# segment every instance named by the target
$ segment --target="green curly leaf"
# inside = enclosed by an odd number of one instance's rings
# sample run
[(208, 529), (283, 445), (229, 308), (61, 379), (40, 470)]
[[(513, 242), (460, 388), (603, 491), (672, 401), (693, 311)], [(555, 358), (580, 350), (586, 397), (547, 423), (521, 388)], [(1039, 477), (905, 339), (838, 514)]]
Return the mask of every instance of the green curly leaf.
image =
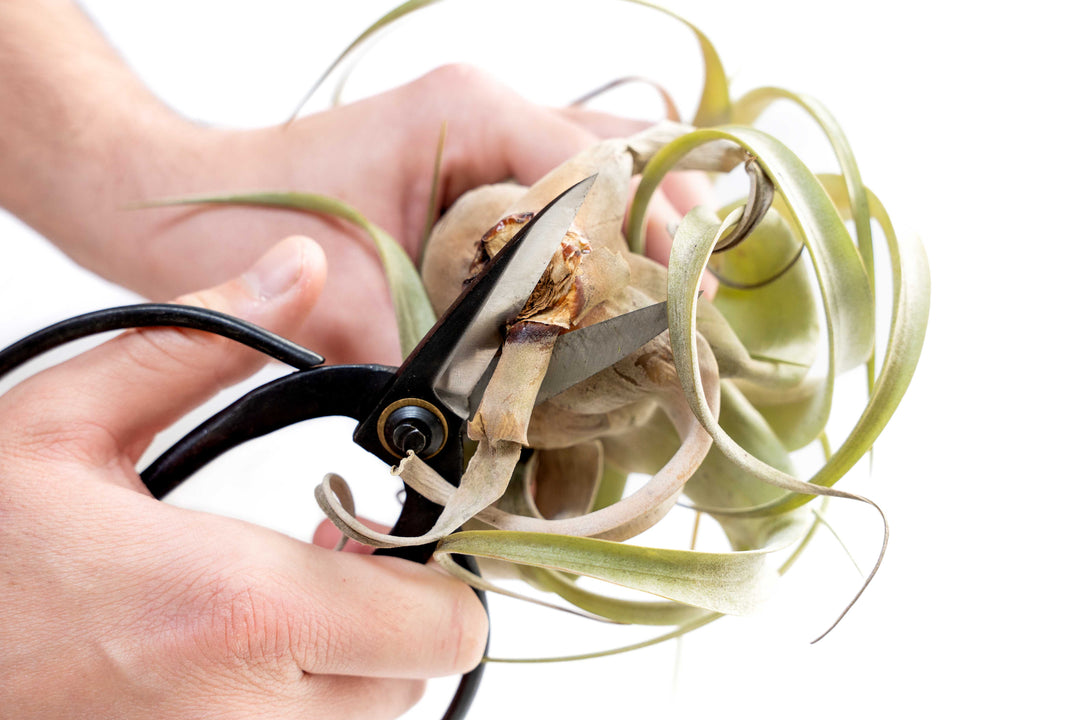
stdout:
[(440, 541), (434, 557), (445, 570), (477, 587), (505, 594), (511, 594), (461, 567), (451, 557), (455, 554), (464, 554), (590, 577), (659, 596), (688, 606), (729, 614), (744, 614), (760, 606), (777, 574), (766, 562), (767, 555), (796, 543), (806, 531), (792, 518), (775, 524), (768, 544), (761, 548), (741, 552), (713, 553), (644, 547), (592, 538), (540, 533), (505, 531), (465, 531), (453, 534)]
[[(819, 350), (820, 328), (815, 297), (816, 289), (811, 272), (801, 259), (803, 244), (783, 215), (773, 208), (742, 243), (711, 258), (708, 265), (722, 281), (711, 303), (721, 312), (751, 355), (756, 358), (779, 361), (809, 369)], [(730, 214), (737, 206), (730, 206), (719, 211), (720, 218)]]
[[(748, 92), (735, 103), (732, 109), (732, 123), (751, 125), (769, 106), (778, 101), (790, 101), (806, 111), (823, 131), (834, 152), (844, 179), (848, 204), (851, 209), (850, 216), (854, 223), (857, 245), (869, 278), (872, 292), (874, 288), (874, 258), (867, 193), (853, 151), (841, 127), (829, 111), (816, 98), (775, 87), (761, 87)], [(874, 381), (874, 361), (873, 352), (866, 366), (868, 386), (872, 388)]]
[[(929, 316), (930, 296), (929, 265), (922, 245), (916, 235), (897, 233), (880, 200), (868, 189), (868, 202), (871, 213), (882, 229), (889, 251), (893, 290), (890, 328), (878, 378), (863, 411), (848, 436), (809, 481), (814, 486), (831, 487), (842, 477), (869, 451), (897, 408), (913, 377), (921, 352)], [(789, 495), (771, 502), (748, 508), (710, 508), (710, 511), (736, 516), (759, 516), (785, 512), (805, 504), (812, 498), (806, 496)], [(845, 194), (843, 180), (837, 176), (826, 176), (820, 178), (841, 209), (847, 209), (841, 200)], [(804, 492), (794, 488), (789, 488), (794, 493)], [(673, 304), (669, 299), (669, 311)]]
[[(802, 238), (813, 262), (822, 298), (828, 336), (828, 368), (824, 380), (818, 385), (806, 385), (795, 400), (760, 409), (790, 450), (813, 442), (823, 429), (830, 413), (834, 378), (837, 373), (865, 362), (873, 348), (873, 298), (867, 276), (859, 255), (838, 212), (816, 178), (790, 150), (767, 134), (746, 127), (726, 127), (687, 133), (659, 151), (644, 169), (634, 205), (644, 207), (662, 179), (682, 157), (698, 146), (717, 140), (733, 141), (755, 156), (768, 175), (791, 212), (794, 229)], [(693, 264), (679, 264), (672, 249), (671, 277), (678, 279), (683, 292), (695, 293), (711, 249), (711, 244)], [(631, 233), (643, 233), (644, 213), (639, 218), (631, 217)], [(710, 218), (703, 218), (710, 227), (717, 224)]]

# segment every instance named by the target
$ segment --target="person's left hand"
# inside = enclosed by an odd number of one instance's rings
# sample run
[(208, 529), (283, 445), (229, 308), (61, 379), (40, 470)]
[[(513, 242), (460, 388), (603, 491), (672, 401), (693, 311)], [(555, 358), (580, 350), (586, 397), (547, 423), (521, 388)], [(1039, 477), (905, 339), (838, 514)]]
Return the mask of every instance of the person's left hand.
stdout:
[[(439, 185), (443, 207), (472, 187), (512, 178), (530, 184), (567, 158), (605, 136), (630, 135), (648, 124), (577, 109), (554, 109), (533, 104), (474, 68), (448, 65), (402, 87), (353, 104), (300, 119), (288, 125), (248, 131), (220, 131), (163, 120), (156, 126), (153, 140), (120, 187), (113, 208), (134, 202), (182, 196), (265, 190), (291, 190), (320, 193), (345, 200), (394, 237), (416, 258), (425, 225), (439, 133), (444, 121), (448, 128)], [(277, 238), (292, 233), (314, 237), (328, 254), (330, 269), (325, 294), (296, 339), (335, 362), (399, 362), (400, 354), (394, 315), (380, 261), (368, 236), (344, 223), (292, 211), (244, 207), (207, 206), (108, 212), (80, 228), (80, 246), (64, 248), (92, 270), (156, 300), (219, 282), (241, 270)], [(684, 173), (673, 175), (652, 201), (646, 237), (650, 255), (665, 263), (671, 240), (666, 227), (706, 196), (704, 176)]]

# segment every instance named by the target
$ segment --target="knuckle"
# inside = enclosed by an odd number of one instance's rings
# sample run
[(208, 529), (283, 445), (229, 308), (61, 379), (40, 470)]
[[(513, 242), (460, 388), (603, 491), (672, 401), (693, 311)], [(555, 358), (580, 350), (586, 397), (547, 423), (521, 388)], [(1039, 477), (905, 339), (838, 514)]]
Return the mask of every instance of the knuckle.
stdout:
[[(218, 365), (215, 360), (229, 345), (229, 341), (217, 334), (179, 327), (166, 327), (138, 328), (119, 338), (125, 357), (137, 367), (153, 372), (176, 371), (213, 372)], [(185, 295), (175, 300), (177, 304), (201, 308), (227, 310), (220, 305), (213, 290), (204, 290)]]
[(67, 389), (52, 390), (47, 387), (36, 388), (34, 395), (24, 398), (19, 394), (10, 406), (10, 412), (6, 412), (0, 453), (9, 458), (48, 463), (71, 462), (92, 467), (102, 467), (113, 461), (120, 447), (118, 438), (110, 429), (85, 413), (73, 411), (73, 406), (79, 399)]
[(498, 83), (488, 72), (474, 65), (461, 62), (445, 64), (433, 70), (424, 78), (428, 82), (442, 88), (451, 87), (460, 90), (488, 90), (496, 87)]
[(155, 328), (134, 331), (122, 345), (126, 359), (138, 367), (154, 373), (176, 371), (191, 371), (201, 373), (214, 370), (217, 364), (208, 359), (217, 355), (227, 342), (224, 338), (212, 334), (177, 328)]
[(228, 591), (215, 616), (218, 621), (216, 627), (224, 643), (224, 648), (228, 656), (243, 660), (261, 659), (267, 655), (277, 643), (279, 637), (277, 615), (272, 603), (263, 594), (250, 586)]
[(195, 639), (200, 654), (216, 662), (249, 670), (257, 668), (270, 673), (296, 672), (295, 650), (299, 633), (295, 604), (271, 582), (242, 573), (225, 576), (220, 575), (205, 588)]

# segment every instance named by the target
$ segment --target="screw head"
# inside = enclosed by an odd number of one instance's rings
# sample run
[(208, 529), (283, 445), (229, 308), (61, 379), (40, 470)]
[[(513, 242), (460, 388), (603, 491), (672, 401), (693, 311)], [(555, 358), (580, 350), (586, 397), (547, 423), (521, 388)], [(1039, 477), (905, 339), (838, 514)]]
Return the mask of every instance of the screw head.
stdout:
[(387, 418), (383, 430), (384, 437), (390, 449), (403, 457), (411, 451), (422, 457), (427, 457), (438, 451), (444, 443), (445, 434), (442, 422), (430, 409), (417, 405), (404, 405), (393, 410)]
[(412, 420), (405, 420), (392, 429), (391, 445), (403, 453), (410, 451), (420, 455), (430, 441), (425, 432), (426, 427), (418, 427)]

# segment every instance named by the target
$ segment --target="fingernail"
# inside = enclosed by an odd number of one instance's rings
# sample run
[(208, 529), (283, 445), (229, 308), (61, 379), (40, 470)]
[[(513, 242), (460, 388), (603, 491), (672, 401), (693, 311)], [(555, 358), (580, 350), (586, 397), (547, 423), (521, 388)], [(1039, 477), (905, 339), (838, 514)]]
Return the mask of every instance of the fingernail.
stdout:
[(259, 300), (265, 300), (284, 294), (298, 281), (303, 265), (303, 251), (298, 238), (289, 238), (280, 242), (264, 254), (243, 277)]

